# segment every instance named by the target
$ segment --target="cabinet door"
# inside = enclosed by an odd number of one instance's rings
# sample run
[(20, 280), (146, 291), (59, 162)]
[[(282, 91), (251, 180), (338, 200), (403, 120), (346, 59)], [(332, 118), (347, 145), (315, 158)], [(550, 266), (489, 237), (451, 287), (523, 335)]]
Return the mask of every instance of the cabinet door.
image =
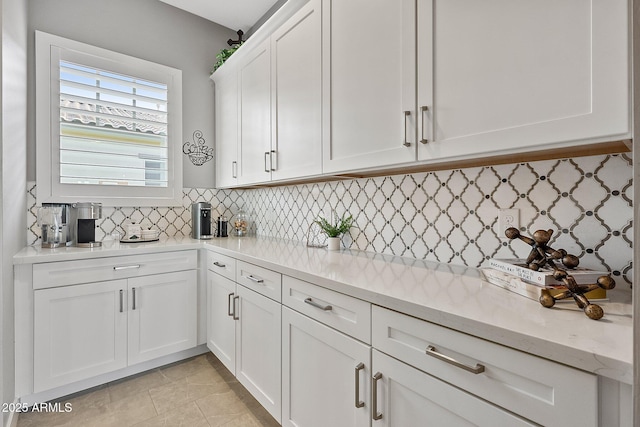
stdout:
[(235, 322), (233, 314), (234, 309), (235, 283), (227, 278), (208, 270), (207, 277), (207, 345), (213, 353), (231, 372), (235, 374)]
[(128, 359), (130, 365), (195, 347), (197, 342), (197, 272), (193, 270), (129, 279), (129, 314)]
[(238, 184), (245, 184), (265, 182), (271, 179), (272, 162), (271, 143), (271, 109), (270, 48), (269, 39), (240, 59), (238, 67), (239, 103), (239, 111), (240, 129), (238, 151), (239, 165)]
[(531, 426), (535, 425), (502, 409), (424, 373), (373, 349), (373, 367), (375, 374), (372, 386), (377, 399), (372, 409), (373, 427), (392, 426), (510, 426)]
[[(282, 319), (283, 413), (282, 426), (311, 427), (340, 426), (369, 426), (370, 402), (370, 347), (360, 342), (284, 306)], [(419, 425), (415, 424), (393, 424), (397, 426), (406, 425)]]
[[(630, 129), (629, 48), (628, 0), (598, 0), (534, 1), (491, 0), (479, 2), (471, 0), (433, 0), (433, 17), (429, 1), (421, 0), (419, 27), (434, 22), (433, 34), (422, 32), (418, 44), (419, 55), (430, 55), (433, 42), (435, 142), (420, 145), (419, 158), (468, 157), (482, 153), (530, 151), (594, 141), (609, 141), (628, 137)], [(429, 105), (428, 82), (422, 85), (423, 73), (428, 78), (432, 70), (423, 68), (418, 72), (421, 87), (419, 105)]]
[(325, 127), (325, 139), (323, 147), (323, 172), (334, 172), (389, 165), (416, 160), (416, 63), (415, 49), (416, 43), (416, 0), (403, 0), (396, 2), (381, 0), (328, 0), (323, 22), (324, 78), (324, 90), (325, 115), (330, 118)]
[(318, 174), (322, 172), (322, 54), (321, 26), (322, 18), (321, 0), (312, 0), (293, 16), (271, 36), (272, 66), (272, 144), (276, 153), (272, 179), (286, 179)]
[(237, 68), (231, 64), (226, 64), (229, 69), (224, 68), (216, 72), (215, 77), (215, 160), (215, 166), (216, 188), (223, 188), (237, 185), (238, 161), (238, 101)]
[(34, 392), (38, 392), (84, 379), (122, 368), (127, 367), (127, 303), (126, 299), (127, 283), (125, 279), (111, 281), (39, 290), (34, 291)]
[(278, 422), (281, 418), (281, 304), (248, 289), (241, 285), (237, 285), (237, 293), (239, 297), (236, 308), (239, 319), (236, 323), (236, 378)]

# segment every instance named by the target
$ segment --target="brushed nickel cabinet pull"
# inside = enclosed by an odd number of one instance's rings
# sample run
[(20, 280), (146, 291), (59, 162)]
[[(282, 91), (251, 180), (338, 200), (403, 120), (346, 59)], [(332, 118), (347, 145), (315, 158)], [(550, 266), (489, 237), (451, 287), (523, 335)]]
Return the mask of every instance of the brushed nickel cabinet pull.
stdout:
[(435, 347), (429, 345), (426, 349), (426, 354), (440, 360), (475, 374), (479, 374), (485, 371), (485, 366), (481, 364), (477, 364), (473, 367), (468, 366), (450, 357), (445, 355), (438, 352)]
[(132, 306), (132, 310), (136, 310), (136, 289), (134, 286), (132, 289), (132, 295), (133, 301)]
[(239, 296), (234, 296), (233, 299), (233, 319), (235, 320), (239, 320), (239, 316), (237, 315), (236, 308), (236, 301), (240, 300), (239, 299)]
[(232, 178), (237, 178), (237, 161), (232, 161)]
[[(277, 167), (277, 153), (275, 150), (271, 150), (270, 161), (271, 168), (269, 169), (272, 171), (276, 171)], [(275, 162), (274, 160), (275, 157)]]
[(271, 172), (270, 167), (267, 166), (267, 160), (270, 156), (270, 152), (268, 151), (266, 152), (265, 153), (264, 160), (265, 172), (269, 173)]
[(427, 144), (429, 141), (427, 137), (425, 135), (425, 124), (427, 121), (425, 117), (426, 113), (430, 110), (428, 106), (422, 106), (421, 108), (422, 116), (421, 133), (421, 137), (420, 142), (423, 144)]
[(124, 312), (123, 311), (123, 296), (124, 292), (123, 290), (119, 290), (119, 297), (120, 313)]
[(243, 276), (247, 279), (255, 283), (261, 284), (264, 283), (264, 280), (259, 278), (257, 278), (251, 275), (247, 275), (249, 276)]
[(411, 112), (409, 111), (404, 111), (404, 118), (405, 116), (404, 123), (404, 140), (403, 144), (405, 147), (409, 147), (412, 145), (411, 144), (407, 139), (407, 123), (408, 119), (411, 114)]
[(320, 309), (324, 311), (328, 311), (332, 310), (332, 306), (330, 305), (322, 305), (314, 301), (313, 301), (311, 297), (309, 297), (305, 299), (304, 302), (312, 306)]
[(233, 292), (228, 294), (228, 316), (233, 317), (234, 317), (234, 313), (232, 310), (232, 303), (233, 299), (231, 298), (235, 295), (234, 294)]
[(112, 267), (114, 271), (119, 271), (133, 269), (138, 269), (142, 266), (138, 264), (138, 265), (119, 266)]
[(216, 261), (212, 264), (217, 267), (224, 268), (226, 267), (226, 265)]
[(365, 406), (365, 402), (360, 400), (360, 377), (359, 372), (364, 369), (364, 365), (361, 361), (355, 368), (355, 406), (356, 408), (360, 408)]
[(371, 413), (373, 421), (379, 420), (383, 418), (383, 414), (378, 412), (377, 405), (377, 386), (378, 380), (382, 379), (382, 374), (378, 371), (372, 378), (372, 394)]

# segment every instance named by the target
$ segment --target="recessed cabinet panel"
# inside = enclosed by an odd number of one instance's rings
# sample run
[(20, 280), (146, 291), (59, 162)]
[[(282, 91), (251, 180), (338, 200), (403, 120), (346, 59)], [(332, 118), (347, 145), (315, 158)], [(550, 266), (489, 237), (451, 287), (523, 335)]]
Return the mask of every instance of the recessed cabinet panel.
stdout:
[(312, 0), (271, 36), (272, 61), (272, 80), (273, 148), (275, 152), (272, 179), (286, 179), (318, 174), (322, 172), (322, 54), (321, 26), (322, 20), (321, 0)]
[(235, 291), (236, 285), (233, 281), (212, 272), (208, 270), (207, 275), (207, 346), (213, 353), (231, 372), (235, 374), (235, 323), (234, 316), (235, 302), (234, 298), (236, 295)]
[(323, 48), (326, 53), (324, 62), (326, 115), (331, 117), (325, 129), (323, 172), (333, 172), (389, 165), (397, 163), (414, 161), (416, 157), (416, 59), (415, 55), (416, 41), (416, 0), (392, 2), (381, 0), (331, 0), (327, 13), (331, 17), (324, 21), (324, 38)]
[(34, 291), (34, 392), (42, 391), (122, 368), (127, 367), (127, 303), (126, 298), (127, 280), (112, 281), (40, 290)]
[[(431, 34), (421, 30), (418, 45), (418, 56), (433, 56), (433, 104), (423, 126), (429, 131), (433, 128), (435, 141), (420, 146), (419, 159), (462, 156), (506, 150), (516, 152), (598, 138), (611, 140), (629, 137), (630, 123), (627, 0), (606, 0), (526, 1), (492, 0), (480, 2), (465, 0), (433, 0), (433, 11), (429, 8), (427, 0), (419, 3), (419, 29), (426, 20), (435, 24)], [(431, 94), (428, 86), (431, 71), (428, 60), (419, 60), (419, 105), (428, 104)]]
[(335, 330), (285, 307), (284, 306), (282, 327), (283, 363), (283, 408), (282, 425), (293, 427), (358, 426), (366, 427), (370, 425), (370, 347)]
[(129, 279), (129, 320), (130, 326), (128, 340), (129, 364), (139, 363), (169, 354), (195, 347), (197, 343), (197, 275), (195, 270), (179, 272)]
[(238, 148), (239, 158), (239, 165), (238, 184), (265, 182), (271, 180), (271, 116), (270, 93), (271, 89), (270, 66), (270, 44), (267, 40), (241, 59), (238, 65), (239, 108), (240, 131)]
[(237, 293), (239, 299), (236, 306), (236, 317), (240, 318), (236, 325), (236, 376), (238, 380), (265, 408), (279, 422), (281, 418), (281, 341), (280, 337), (281, 319), (281, 304), (242, 286), (238, 284)]
[(215, 88), (215, 166), (216, 188), (222, 188), (237, 185), (238, 163), (238, 81), (237, 70), (234, 65), (229, 64), (224, 68), (214, 74)]

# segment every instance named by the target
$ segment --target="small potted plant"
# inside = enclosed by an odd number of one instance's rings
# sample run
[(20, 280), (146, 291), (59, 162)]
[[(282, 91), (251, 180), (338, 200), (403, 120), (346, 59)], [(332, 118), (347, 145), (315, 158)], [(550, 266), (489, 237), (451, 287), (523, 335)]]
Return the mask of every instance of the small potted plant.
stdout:
[(328, 237), (328, 250), (339, 250), (340, 246), (341, 236), (350, 229), (353, 223), (353, 219), (351, 215), (345, 215), (340, 218), (335, 214), (333, 224), (323, 217), (319, 217), (315, 222)]

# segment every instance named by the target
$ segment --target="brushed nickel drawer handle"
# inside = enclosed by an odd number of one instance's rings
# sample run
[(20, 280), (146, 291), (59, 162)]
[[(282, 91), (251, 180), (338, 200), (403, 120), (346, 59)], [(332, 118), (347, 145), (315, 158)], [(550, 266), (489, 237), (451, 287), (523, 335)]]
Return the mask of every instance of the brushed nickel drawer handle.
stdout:
[(355, 407), (357, 408), (361, 408), (365, 406), (365, 402), (360, 400), (360, 374), (359, 376), (360, 371), (364, 369), (364, 364), (361, 362), (356, 365), (355, 370)]
[(450, 357), (445, 355), (438, 352), (435, 347), (429, 345), (426, 349), (426, 354), (440, 360), (475, 374), (479, 374), (485, 371), (485, 366), (477, 363), (475, 367), (471, 367), (460, 362)]
[(233, 307), (233, 311), (232, 309), (232, 305), (234, 293), (233, 292), (228, 294), (228, 316), (232, 317), (236, 317), (234, 316), (235, 304)]
[(136, 310), (136, 289), (134, 286), (132, 289), (132, 310)]
[(409, 111), (404, 111), (404, 136), (404, 140), (403, 145), (406, 147), (410, 147), (411, 145), (407, 138), (407, 123), (408, 119), (411, 114), (411, 112)]
[(124, 312), (123, 311), (123, 296), (124, 292), (121, 288), (121, 290), (119, 290), (119, 303), (120, 313)]
[(425, 116), (428, 111), (429, 111), (429, 107), (427, 106), (423, 106), (421, 107), (422, 117), (422, 121), (421, 128), (422, 126), (421, 132), (422, 136), (420, 140), (421, 144), (427, 144), (429, 141), (427, 137), (425, 135), (425, 125), (426, 121)]
[(234, 296), (233, 299), (233, 320), (239, 320), (239, 316), (236, 311), (236, 301), (239, 301), (240, 296)]
[(133, 269), (138, 269), (142, 266), (138, 264), (138, 265), (119, 266), (117, 266), (113, 267), (113, 270), (116, 271), (126, 270)]
[(314, 301), (313, 301), (311, 297), (309, 297), (305, 299), (304, 302), (312, 306), (320, 309), (324, 311), (330, 311), (332, 310), (332, 306), (330, 305), (322, 305)]
[(247, 279), (255, 283), (261, 284), (264, 283), (264, 280), (259, 278), (257, 278), (251, 275), (247, 276), (243, 276)]
[(212, 264), (217, 267), (224, 268), (226, 267), (226, 265), (216, 261)]
[(383, 414), (378, 412), (377, 405), (377, 387), (378, 381), (382, 378), (382, 374), (378, 371), (372, 378), (372, 397), (371, 410), (372, 420), (379, 420), (383, 418)]

